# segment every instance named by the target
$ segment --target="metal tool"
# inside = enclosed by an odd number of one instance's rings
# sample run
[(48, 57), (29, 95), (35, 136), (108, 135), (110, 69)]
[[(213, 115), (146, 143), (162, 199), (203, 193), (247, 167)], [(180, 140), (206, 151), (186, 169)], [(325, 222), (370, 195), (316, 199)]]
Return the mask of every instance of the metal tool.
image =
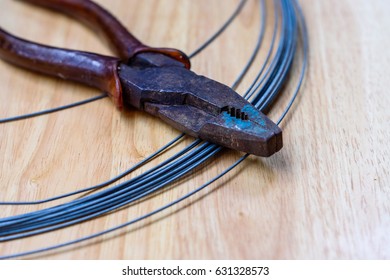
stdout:
[(25, 68), (64, 79), (80, 82), (107, 92), (119, 109), (135, 107), (156, 116), (182, 132), (233, 149), (260, 156), (269, 156), (282, 149), (282, 133), (279, 127), (232, 89), (220, 83), (190, 71), (190, 61), (184, 53), (176, 49), (154, 48), (141, 44), (112, 14), (90, 0), (21, 0), (59, 11), (81, 20), (97, 29), (106, 36), (117, 53), (119, 58), (100, 55), (92, 53), (51, 47), (31, 42), (15, 37), (0, 28), (0, 57), (9, 62)]

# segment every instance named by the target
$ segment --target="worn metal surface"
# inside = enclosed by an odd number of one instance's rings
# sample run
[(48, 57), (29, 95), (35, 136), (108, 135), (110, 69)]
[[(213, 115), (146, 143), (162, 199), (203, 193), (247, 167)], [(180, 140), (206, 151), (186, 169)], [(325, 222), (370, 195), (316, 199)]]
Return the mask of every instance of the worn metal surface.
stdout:
[[(125, 105), (138, 108), (158, 117), (177, 129), (190, 135), (222, 145), (226, 147), (261, 156), (270, 156), (282, 148), (282, 131), (264, 115), (238, 94), (228, 87), (220, 83), (202, 76), (169, 62), (170, 58), (166, 58), (167, 62), (164, 66), (156, 67), (152, 65), (134, 66), (122, 65), (119, 74), (122, 85)], [(157, 56), (155, 53), (150, 56)]]

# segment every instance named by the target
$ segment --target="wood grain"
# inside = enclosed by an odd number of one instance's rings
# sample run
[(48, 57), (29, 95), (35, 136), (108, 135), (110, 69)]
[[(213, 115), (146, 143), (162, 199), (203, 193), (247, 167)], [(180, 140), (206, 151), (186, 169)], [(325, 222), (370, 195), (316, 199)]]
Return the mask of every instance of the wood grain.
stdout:
[[(194, 197), (162, 213), (121, 231), (86, 243), (34, 257), (46, 259), (390, 259), (390, 177), (389, 172), (390, 144), (390, 98), (387, 91), (390, 87), (390, 18), (386, 15), (390, 2), (378, 0), (313, 1), (301, 0), (308, 26), (310, 39), (310, 65), (301, 96), (283, 125), (285, 147), (276, 155), (268, 159), (251, 157), (232, 172)], [(175, 137), (178, 132), (152, 117), (136, 111), (121, 114), (108, 99), (67, 111), (29, 120), (0, 125), (0, 200), (35, 200), (74, 190), (100, 182), (131, 166)], [(153, 46), (175, 47), (190, 53), (218, 28), (236, 7), (238, 1), (174, 0), (116, 1), (98, 0), (114, 14), (142, 41)], [(74, 239), (124, 222), (158, 207), (197, 187), (223, 170), (239, 157), (239, 153), (226, 151), (203, 168), (151, 198), (112, 214), (89, 222), (40, 236), (0, 244), (0, 255), (24, 251)], [(93, 32), (69, 18), (15, 1), (2, 0), (0, 12), (0, 26), (18, 36), (46, 44), (109, 54), (110, 50)], [(97, 90), (31, 73), (0, 61), (0, 118), (34, 111), (84, 99), (97, 94)], [(255, 43), (259, 20), (257, 2), (249, 0), (241, 16), (219, 40), (192, 61), (194, 71), (230, 85), (244, 66)], [(274, 120), (281, 113), (299, 73), (297, 67), (283, 97), (278, 102), (270, 115)], [(48, 206), (0, 206), (1, 218)], [(155, 165), (186, 144), (181, 144), (143, 169)], [(238, 91), (243, 91), (255, 74), (253, 70)], [(257, 59), (259, 64), (266, 54), (265, 48)]]

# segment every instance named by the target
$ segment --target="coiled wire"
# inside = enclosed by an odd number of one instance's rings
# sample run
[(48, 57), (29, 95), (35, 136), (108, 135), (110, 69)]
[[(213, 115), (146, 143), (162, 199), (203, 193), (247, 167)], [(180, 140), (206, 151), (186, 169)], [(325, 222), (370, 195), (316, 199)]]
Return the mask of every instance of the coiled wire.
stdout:
[[(194, 169), (207, 161), (223, 149), (222, 147), (206, 142), (195, 140), (188, 146), (160, 164), (134, 178), (119, 184), (60, 205), (20, 215), (0, 219), (0, 241), (7, 241), (31, 236), (58, 229), (85, 221), (113, 211), (140, 199), (163, 188), (192, 171)], [(278, 125), (292, 105), (300, 89), (306, 69), (308, 48), (307, 43), (307, 33), (303, 16), (301, 9), (295, 0), (274, 0), (275, 20), (272, 42), (265, 62), (261, 66), (258, 74), (250, 87), (244, 95), (260, 110), (268, 110), (285, 82), (293, 61), (297, 48), (298, 33), (301, 39), (303, 58), (300, 77), (291, 99), (279, 120)], [(118, 226), (97, 233), (64, 243), (35, 250), (1, 257), (0, 258), (14, 258), (56, 249), (74, 244), (100, 236), (127, 226), (160, 212), (184, 200), (200, 191), (229, 172), (250, 155), (246, 154), (220, 174), (208, 182), (185, 195), (151, 212)], [(259, 0), (260, 4), (261, 24), (257, 43), (247, 65), (233, 85), (237, 87), (256, 57), (263, 40), (266, 18), (265, 0)], [(166, 148), (180, 140), (182, 136), (179, 136), (164, 147), (140, 163), (141, 165), (162, 153)], [(16, 202), (12, 204), (32, 204), (41, 203), (82, 192), (80, 191), (37, 202)], [(105, 183), (81, 191), (100, 188), (116, 182), (115, 178)], [(122, 178), (132, 171), (128, 171), (118, 176)], [(4, 201), (2, 204), (11, 204)], [(278, 29), (280, 33), (277, 37)]]

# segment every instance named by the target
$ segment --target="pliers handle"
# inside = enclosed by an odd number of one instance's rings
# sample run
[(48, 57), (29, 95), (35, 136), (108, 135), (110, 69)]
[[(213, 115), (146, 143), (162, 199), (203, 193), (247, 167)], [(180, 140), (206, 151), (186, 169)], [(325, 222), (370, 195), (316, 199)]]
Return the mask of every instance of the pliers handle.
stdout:
[(120, 62), (127, 62), (140, 53), (159, 53), (172, 58), (180, 62), (188, 69), (190, 68), (190, 62), (188, 57), (180, 50), (168, 48), (154, 48), (143, 44), (130, 33), (115, 17), (102, 7), (89, 0), (20, 0), (28, 3), (40, 6), (64, 13), (79, 20), (94, 29), (99, 33), (104, 35), (119, 58), (101, 55), (82, 51), (51, 47), (27, 41), (12, 35), (0, 28), (0, 55), (4, 60), (25, 68), (45, 74), (82, 83), (99, 89), (108, 93), (118, 108), (123, 108), (122, 90), (117, 71)]

